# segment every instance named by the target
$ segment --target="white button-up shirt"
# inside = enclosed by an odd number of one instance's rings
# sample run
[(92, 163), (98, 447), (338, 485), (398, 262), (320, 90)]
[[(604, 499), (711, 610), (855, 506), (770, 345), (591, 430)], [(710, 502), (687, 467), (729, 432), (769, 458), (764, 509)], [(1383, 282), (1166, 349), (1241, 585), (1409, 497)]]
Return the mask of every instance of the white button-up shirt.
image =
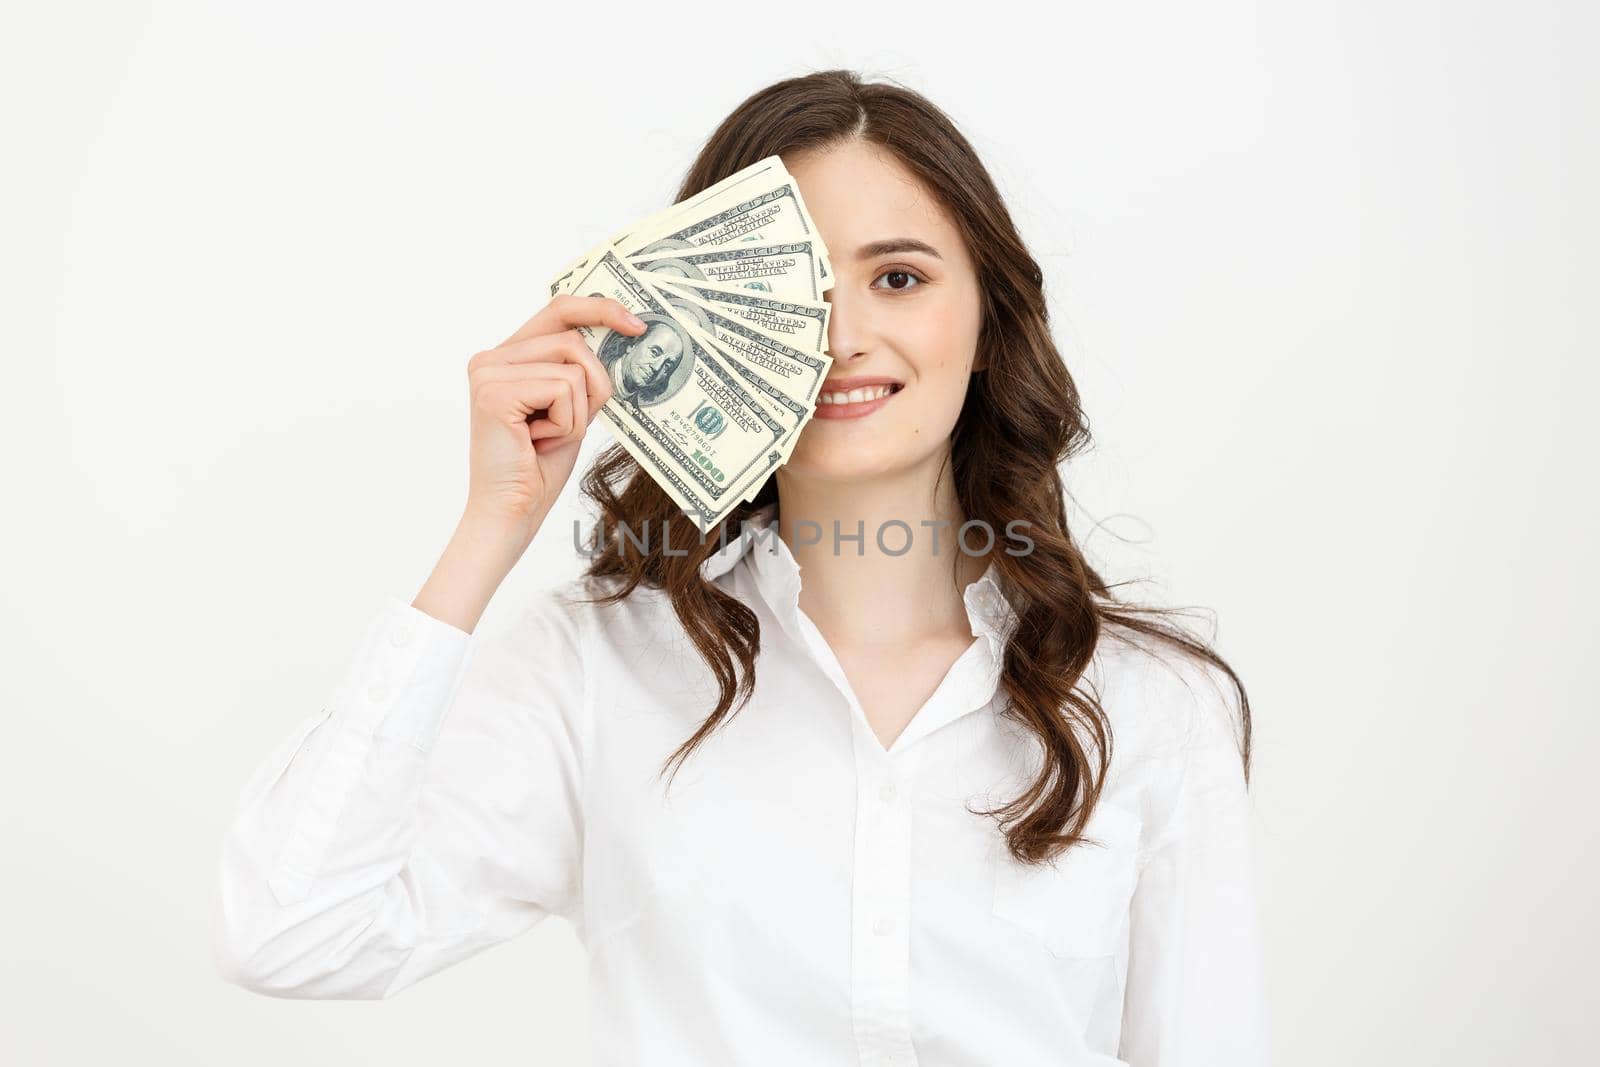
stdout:
[(835, 655), (798, 603), (801, 570), (772, 523), (772, 505), (704, 564), (703, 573), (756, 611), (763, 631), (754, 697), (686, 760), (665, 798), (661, 765), (713, 707), (717, 687), (660, 592), (642, 587), (617, 606), (578, 604), (582, 578), (543, 592), (502, 630), (469, 635), (391, 596), (371, 623), (331, 701), (301, 722), (246, 783), (221, 852), (216, 938), (217, 965), (229, 980), (269, 996), (308, 998), (383, 998), (558, 914), (573, 923), (589, 954), (597, 1064), (941, 1067), (1132, 1064), (1136, 1067), (1252, 1067), (1267, 1061), (1261, 957), (1252, 881), (1250, 809), (1220, 675), (1104, 639), (1088, 672), (1114, 728), (1113, 767), (1087, 833), (1105, 847), (1077, 846), (1046, 868), (1011, 860), (995, 819), (968, 812), (1012, 799), (1038, 763), (1030, 737), (998, 715), (1000, 658), (1015, 615), (990, 571), (963, 592), (975, 640), (887, 750), (872, 730)]

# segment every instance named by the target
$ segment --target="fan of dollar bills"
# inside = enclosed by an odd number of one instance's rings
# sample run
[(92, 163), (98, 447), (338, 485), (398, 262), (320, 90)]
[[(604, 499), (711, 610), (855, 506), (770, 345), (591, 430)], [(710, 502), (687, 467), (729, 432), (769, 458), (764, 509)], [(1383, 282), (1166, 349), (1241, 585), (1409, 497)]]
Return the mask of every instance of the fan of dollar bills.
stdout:
[(599, 412), (615, 437), (705, 534), (742, 502), (751, 499), (788, 456), (815, 409), (815, 400), (832, 361), (826, 350), (829, 305), (821, 296), (833, 283), (826, 249), (793, 180), (778, 156), (769, 156), (692, 197), (637, 222), (587, 252), (550, 282), (550, 292), (615, 298), (646, 323), (646, 331), (634, 337), (602, 327), (577, 327), (610, 376), (614, 393)]

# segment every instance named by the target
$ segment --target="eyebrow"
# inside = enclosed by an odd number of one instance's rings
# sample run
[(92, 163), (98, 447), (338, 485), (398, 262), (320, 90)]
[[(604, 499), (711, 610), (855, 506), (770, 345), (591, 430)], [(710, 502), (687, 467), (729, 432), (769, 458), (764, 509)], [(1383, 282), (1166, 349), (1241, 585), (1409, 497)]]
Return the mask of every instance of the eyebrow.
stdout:
[(906, 237), (901, 237), (875, 241), (862, 246), (857, 250), (856, 257), (859, 261), (902, 252), (921, 252), (942, 259), (939, 252), (932, 246), (918, 239)]

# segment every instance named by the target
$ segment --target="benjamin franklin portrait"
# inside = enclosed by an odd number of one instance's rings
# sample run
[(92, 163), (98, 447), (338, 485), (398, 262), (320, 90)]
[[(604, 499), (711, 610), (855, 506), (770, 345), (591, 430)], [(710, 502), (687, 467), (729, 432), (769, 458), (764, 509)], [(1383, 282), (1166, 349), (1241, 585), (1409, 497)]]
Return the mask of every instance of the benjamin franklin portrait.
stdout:
[(615, 396), (646, 408), (669, 397), (686, 377), (692, 362), (691, 342), (679, 324), (666, 317), (647, 313), (640, 316), (647, 324), (647, 330), (636, 337), (612, 331), (602, 342), (597, 355), (609, 374)]

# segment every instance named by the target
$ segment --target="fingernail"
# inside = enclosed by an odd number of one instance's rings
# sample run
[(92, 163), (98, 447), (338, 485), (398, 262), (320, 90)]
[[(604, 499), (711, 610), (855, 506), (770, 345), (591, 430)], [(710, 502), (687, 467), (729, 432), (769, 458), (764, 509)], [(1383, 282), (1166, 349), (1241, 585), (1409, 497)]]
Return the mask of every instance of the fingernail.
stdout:
[(631, 326), (637, 328), (643, 327), (646, 324), (639, 318), (631, 313), (625, 313), (624, 318), (627, 323)]

